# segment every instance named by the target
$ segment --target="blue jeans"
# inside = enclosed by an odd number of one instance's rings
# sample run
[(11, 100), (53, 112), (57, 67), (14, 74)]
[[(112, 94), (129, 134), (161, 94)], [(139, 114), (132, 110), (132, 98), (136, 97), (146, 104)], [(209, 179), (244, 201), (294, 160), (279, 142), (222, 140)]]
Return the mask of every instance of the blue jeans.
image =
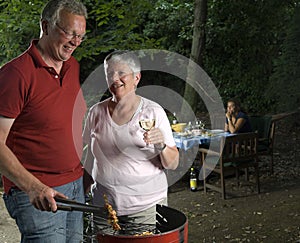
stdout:
[[(17, 189), (11, 189), (9, 194), (4, 194), (3, 197), (6, 207), (11, 217), (15, 219), (21, 233), (21, 242), (44, 243), (62, 243), (67, 242), (74, 243), (83, 241), (83, 212), (71, 211), (72, 212), (58, 210), (56, 213), (37, 210), (30, 202), (27, 194)], [(70, 199), (80, 202), (85, 202), (82, 178), (75, 181), (58, 187), (54, 187), (54, 189), (64, 194)]]

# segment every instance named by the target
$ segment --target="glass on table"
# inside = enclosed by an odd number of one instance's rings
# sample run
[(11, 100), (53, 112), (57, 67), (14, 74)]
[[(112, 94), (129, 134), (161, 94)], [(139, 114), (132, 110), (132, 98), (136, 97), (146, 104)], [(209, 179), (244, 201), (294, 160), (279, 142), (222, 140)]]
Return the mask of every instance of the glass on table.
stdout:
[(197, 136), (201, 136), (203, 132), (204, 126), (205, 126), (203, 122), (198, 118), (196, 118), (195, 121), (195, 125), (193, 125), (193, 127), (192, 131), (193, 135)]
[(187, 135), (192, 134), (193, 126), (191, 121), (190, 120), (185, 128), (185, 133), (189, 134)]

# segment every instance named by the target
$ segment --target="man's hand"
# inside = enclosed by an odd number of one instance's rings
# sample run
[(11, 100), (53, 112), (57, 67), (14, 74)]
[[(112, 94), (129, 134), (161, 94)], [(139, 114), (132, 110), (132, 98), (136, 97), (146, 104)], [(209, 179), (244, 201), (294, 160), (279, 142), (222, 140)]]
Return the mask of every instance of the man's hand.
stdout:
[(30, 201), (34, 206), (36, 208), (42, 211), (49, 211), (56, 212), (57, 210), (57, 206), (54, 197), (67, 198), (65, 195), (45, 185), (44, 186), (36, 190), (33, 190), (28, 193)]

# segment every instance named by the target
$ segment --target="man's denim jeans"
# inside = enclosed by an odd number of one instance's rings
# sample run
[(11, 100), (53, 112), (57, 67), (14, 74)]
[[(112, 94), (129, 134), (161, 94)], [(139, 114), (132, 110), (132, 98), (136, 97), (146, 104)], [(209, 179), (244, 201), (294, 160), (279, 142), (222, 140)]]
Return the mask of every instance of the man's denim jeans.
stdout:
[[(30, 202), (27, 194), (17, 189), (11, 189), (9, 195), (5, 194), (3, 196), (7, 209), (11, 217), (15, 219), (21, 233), (21, 242), (47, 243), (82, 242), (83, 238), (83, 216), (82, 212), (70, 211), (72, 212), (62, 211), (57, 211), (56, 213), (37, 210)], [(80, 202), (84, 202), (84, 195), (82, 177), (80, 179), (62, 186), (54, 187), (54, 189), (64, 194), (70, 199)]]

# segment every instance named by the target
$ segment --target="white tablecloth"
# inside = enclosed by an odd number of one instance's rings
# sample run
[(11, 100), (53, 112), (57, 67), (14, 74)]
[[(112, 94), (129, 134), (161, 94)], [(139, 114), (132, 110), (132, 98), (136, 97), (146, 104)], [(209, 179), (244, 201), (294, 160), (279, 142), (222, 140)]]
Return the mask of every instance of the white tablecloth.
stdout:
[(234, 135), (227, 132), (221, 132), (223, 133), (214, 134), (211, 136), (202, 136), (204, 135), (198, 136), (182, 136), (177, 133), (173, 133), (173, 136), (177, 147), (186, 151), (193, 147), (197, 145), (198, 146), (202, 144), (207, 144), (207, 145), (214, 139), (218, 140), (219, 139), (223, 136), (230, 136)]

